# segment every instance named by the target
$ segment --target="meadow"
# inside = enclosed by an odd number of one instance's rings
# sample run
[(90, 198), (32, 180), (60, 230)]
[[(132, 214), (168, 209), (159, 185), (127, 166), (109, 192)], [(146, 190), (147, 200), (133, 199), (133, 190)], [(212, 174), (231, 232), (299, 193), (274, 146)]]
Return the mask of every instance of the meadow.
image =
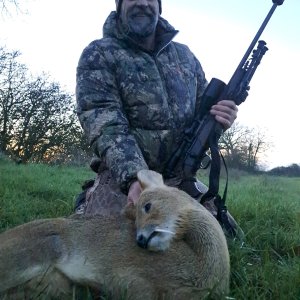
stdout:
[[(227, 299), (251, 299), (255, 300), (264, 299), (277, 299), (300, 300), (300, 178), (275, 177), (266, 175), (251, 175), (231, 170), (229, 174), (229, 187), (227, 199), (227, 206), (244, 231), (244, 240), (229, 241), (229, 247), (231, 259), (231, 292)], [(84, 181), (94, 177), (94, 173), (87, 167), (53, 166), (34, 164), (18, 165), (0, 157), (0, 231), (25, 222), (35, 219), (70, 215), (73, 211), (74, 203)]]

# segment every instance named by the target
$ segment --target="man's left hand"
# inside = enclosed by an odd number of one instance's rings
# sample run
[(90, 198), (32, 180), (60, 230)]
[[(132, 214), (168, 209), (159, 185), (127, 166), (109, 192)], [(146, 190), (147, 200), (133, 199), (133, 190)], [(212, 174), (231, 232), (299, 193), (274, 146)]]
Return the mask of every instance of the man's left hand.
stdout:
[(223, 126), (225, 130), (231, 127), (231, 126), (237, 117), (238, 108), (234, 101), (230, 100), (222, 100), (217, 103), (217, 104), (212, 106), (210, 113), (215, 116), (215, 119)]

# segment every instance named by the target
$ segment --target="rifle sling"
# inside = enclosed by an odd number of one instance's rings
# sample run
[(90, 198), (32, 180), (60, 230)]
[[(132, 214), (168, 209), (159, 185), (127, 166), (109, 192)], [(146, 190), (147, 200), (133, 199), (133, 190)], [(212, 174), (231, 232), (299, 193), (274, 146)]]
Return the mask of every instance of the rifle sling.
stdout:
[[(213, 130), (209, 137), (208, 142), (211, 153), (211, 166), (209, 176), (209, 188), (205, 195), (202, 196), (201, 203), (203, 203), (213, 198), (214, 198), (214, 203), (217, 208), (217, 219), (222, 227), (223, 227), (230, 236), (235, 237), (236, 233), (235, 229), (231, 225), (228, 219), (227, 212), (227, 208), (225, 204), (226, 199), (227, 195), (228, 185), (228, 170), (223, 156), (219, 149), (218, 143), (219, 137), (217, 133)], [(226, 173), (226, 182), (222, 198), (219, 194), (219, 187), (221, 164), (221, 157), (222, 159)]]

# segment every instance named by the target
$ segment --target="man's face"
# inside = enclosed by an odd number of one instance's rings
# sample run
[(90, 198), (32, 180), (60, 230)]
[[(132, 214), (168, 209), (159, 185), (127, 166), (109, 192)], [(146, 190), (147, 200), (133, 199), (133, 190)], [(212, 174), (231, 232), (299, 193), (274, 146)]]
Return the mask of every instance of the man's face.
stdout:
[(128, 26), (130, 33), (140, 38), (145, 38), (151, 35), (155, 31), (159, 16), (159, 5), (157, 0), (123, 0), (121, 7), (120, 16), (121, 20), (123, 24)]

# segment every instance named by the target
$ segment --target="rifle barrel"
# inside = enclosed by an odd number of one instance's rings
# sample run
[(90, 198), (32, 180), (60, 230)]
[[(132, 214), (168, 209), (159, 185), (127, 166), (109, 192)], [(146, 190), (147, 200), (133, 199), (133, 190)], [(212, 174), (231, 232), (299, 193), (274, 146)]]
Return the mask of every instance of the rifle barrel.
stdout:
[[(275, 10), (279, 4), (274, 3), (271, 8), (269, 12), (258, 31), (255, 36), (253, 40), (247, 50), (245, 54), (239, 64), (235, 72), (233, 73), (235, 74), (242, 68), (248, 59), (259, 39), (262, 33), (267, 25), (273, 14)], [(234, 77), (234, 75), (233, 75), (231, 79), (235, 78)], [(230, 85), (230, 82), (229, 83)]]

